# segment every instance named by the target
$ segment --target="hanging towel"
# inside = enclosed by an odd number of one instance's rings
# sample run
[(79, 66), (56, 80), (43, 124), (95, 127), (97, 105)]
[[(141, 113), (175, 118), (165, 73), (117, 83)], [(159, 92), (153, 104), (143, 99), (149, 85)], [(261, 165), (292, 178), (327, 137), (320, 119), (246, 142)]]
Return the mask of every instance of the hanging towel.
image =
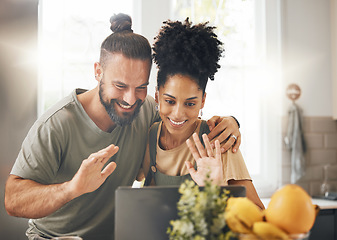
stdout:
[(304, 137), (302, 129), (302, 123), (301, 110), (298, 105), (293, 102), (289, 109), (288, 114), (288, 125), (287, 134), (284, 139), (286, 147), (290, 151), (291, 165), (291, 183), (296, 183), (305, 173), (305, 161), (304, 154), (306, 150), (306, 146)]

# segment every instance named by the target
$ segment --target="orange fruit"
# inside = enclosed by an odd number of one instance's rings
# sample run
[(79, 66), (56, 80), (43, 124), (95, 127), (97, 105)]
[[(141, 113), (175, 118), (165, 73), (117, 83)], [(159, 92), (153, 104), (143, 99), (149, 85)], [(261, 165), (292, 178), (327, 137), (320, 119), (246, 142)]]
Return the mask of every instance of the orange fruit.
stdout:
[(297, 185), (293, 184), (287, 184), (275, 192), (272, 196), (268, 206), (265, 212), (265, 216), (267, 221), (277, 226), (285, 231), (290, 234), (305, 233), (309, 231), (312, 227), (315, 221), (316, 214), (315, 207), (312, 203), (311, 197), (307, 193), (304, 189)]

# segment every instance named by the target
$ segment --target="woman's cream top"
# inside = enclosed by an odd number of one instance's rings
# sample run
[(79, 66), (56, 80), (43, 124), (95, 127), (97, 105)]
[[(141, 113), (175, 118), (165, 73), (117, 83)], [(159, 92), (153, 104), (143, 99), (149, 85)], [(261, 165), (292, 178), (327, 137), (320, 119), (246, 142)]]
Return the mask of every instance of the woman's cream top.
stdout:
[[(187, 168), (185, 165), (185, 160), (189, 161), (195, 166), (195, 161), (186, 143), (186, 142), (173, 149), (167, 150), (163, 150), (159, 145), (159, 135), (161, 131), (162, 123), (160, 123), (157, 134), (157, 145), (156, 166), (157, 170), (164, 174), (172, 176), (180, 176), (185, 175), (189, 173)], [(240, 151), (233, 153), (230, 148), (228, 151), (222, 154), (223, 170), (224, 181), (226, 184), (230, 180), (251, 180), (251, 178), (248, 171), (241, 153)], [(144, 173), (147, 174), (149, 170), (150, 162), (149, 145), (147, 148), (143, 164)], [(201, 120), (199, 120), (198, 125), (195, 131), (198, 135), (200, 128)]]

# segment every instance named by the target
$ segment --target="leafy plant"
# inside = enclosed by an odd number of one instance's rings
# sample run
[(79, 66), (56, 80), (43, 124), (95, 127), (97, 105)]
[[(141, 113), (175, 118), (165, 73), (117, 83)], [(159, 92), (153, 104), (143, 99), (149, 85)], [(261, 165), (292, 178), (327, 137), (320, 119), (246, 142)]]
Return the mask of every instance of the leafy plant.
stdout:
[(171, 228), (170, 226), (167, 231), (170, 240), (201, 240), (205, 239), (210, 240), (226, 240), (231, 238), (233, 234), (226, 225), (225, 218), (225, 210), (230, 191), (221, 191), (221, 187), (211, 183), (211, 181), (205, 181), (205, 187), (200, 188), (193, 182), (195, 181), (187, 180), (179, 187), (179, 193), (181, 193), (181, 197), (177, 204), (179, 219), (170, 221)]

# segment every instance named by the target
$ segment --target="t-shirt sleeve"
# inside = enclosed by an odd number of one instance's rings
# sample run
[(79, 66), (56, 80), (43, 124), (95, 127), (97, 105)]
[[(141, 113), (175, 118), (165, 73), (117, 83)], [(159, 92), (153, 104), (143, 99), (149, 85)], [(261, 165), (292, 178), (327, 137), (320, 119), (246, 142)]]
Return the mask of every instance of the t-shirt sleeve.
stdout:
[(52, 183), (55, 175), (58, 169), (60, 164), (61, 154), (61, 149), (60, 142), (58, 136), (57, 130), (51, 126), (43, 122), (36, 122), (32, 127), (24, 140), (20, 151), (12, 169), (10, 174), (16, 175), (23, 178), (33, 180), (42, 184), (48, 184)]
[(225, 182), (227, 182), (230, 180), (251, 180), (251, 178), (245, 163), (242, 155), (240, 151), (235, 152), (237, 153), (232, 153), (231, 149), (226, 152), (226, 153), (222, 154), (222, 158), (224, 170), (224, 174)]

